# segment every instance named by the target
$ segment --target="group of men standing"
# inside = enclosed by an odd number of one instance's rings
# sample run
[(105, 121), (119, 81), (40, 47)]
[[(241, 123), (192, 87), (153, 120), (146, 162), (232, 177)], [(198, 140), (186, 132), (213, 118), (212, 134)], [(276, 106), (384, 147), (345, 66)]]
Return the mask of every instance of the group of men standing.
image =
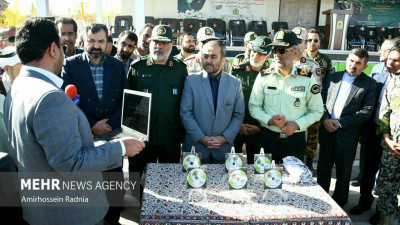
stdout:
[[(317, 173), (318, 182), (328, 193), (330, 184), (332, 168), (336, 164), (337, 180), (333, 198), (341, 207), (347, 203), (351, 170), (362, 128), (374, 112), (381, 111), (376, 126), (383, 136), (383, 162), (388, 161), (387, 167), (382, 167), (382, 183), (391, 182), (396, 175), (399, 146), (396, 111), (399, 105), (397, 77), (400, 70), (398, 43), (391, 48), (386, 68), (393, 80), (377, 94), (376, 83), (378, 77), (370, 77), (362, 72), (367, 66), (368, 52), (362, 49), (352, 49), (346, 61), (346, 71), (333, 74), (330, 60), (318, 51), (321, 40), (318, 32), (313, 29), (308, 31), (301, 27), (277, 32), (273, 40), (253, 33), (246, 36), (246, 53), (236, 59), (232, 66), (227, 62), (225, 46), (215, 35), (211, 27), (202, 27), (197, 34), (199, 53), (194, 54), (196, 44), (192, 34), (186, 33), (181, 36), (181, 52), (175, 57), (171, 54), (173, 37), (170, 26), (146, 24), (138, 36), (130, 31), (123, 32), (118, 36), (117, 53), (115, 57), (105, 54), (108, 34), (107, 26), (100, 24), (90, 24), (85, 28), (83, 52), (75, 48), (76, 28), (72, 19), (64, 18), (53, 23), (43, 19), (28, 20), (19, 27), (17, 33), (17, 52), (23, 65), (20, 78), (15, 82), (5, 102), (5, 122), (19, 171), (53, 171), (57, 172), (82, 171), (122, 171), (122, 155), (131, 156), (129, 171), (143, 173), (146, 164), (151, 162), (176, 163), (180, 160), (181, 142), (186, 153), (195, 145), (196, 152), (202, 153), (202, 163), (222, 163), (233, 145), (238, 153), (246, 143), (247, 162), (251, 164), (262, 146), (279, 163), (285, 156), (295, 156), (306, 163), (312, 170), (312, 161), (319, 142), (320, 154)], [(128, 88), (152, 94), (150, 137), (146, 144), (132, 138), (119, 140), (95, 147), (92, 139), (120, 127), (123, 90)], [(110, 224), (118, 224), (120, 208), (110, 208), (106, 216), (106, 210), (98, 211), (90, 221), (81, 219), (90, 212), (48, 208), (46, 212), (33, 209), (24, 209), (25, 218), (29, 223), (56, 224), (46, 215), (57, 214), (68, 214), (71, 223), (90, 224), (100, 222), (104, 218)], [(70, 84), (75, 85), (81, 98), (77, 108), (61, 90)], [(392, 209), (381, 202), (396, 201), (387, 192), (381, 191), (382, 201), (378, 202), (388, 220)], [(39, 40), (31, 35), (46, 35), (47, 39)], [(272, 64), (267, 63), (271, 53), (275, 56)], [(36, 49), (29, 51), (28, 46), (40, 46)], [(382, 105), (379, 110), (375, 101)], [(387, 83), (387, 78), (382, 78), (383, 83)], [(66, 130), (69, 136), (64, 138)], [(33, 84), (35, 88), (27, 88)]]

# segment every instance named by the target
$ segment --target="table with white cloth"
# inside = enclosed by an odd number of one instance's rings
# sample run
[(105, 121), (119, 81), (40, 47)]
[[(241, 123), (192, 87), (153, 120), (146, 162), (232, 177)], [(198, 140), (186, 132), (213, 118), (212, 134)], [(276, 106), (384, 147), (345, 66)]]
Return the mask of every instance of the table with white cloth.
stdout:
[(263, 174), (254, 174), (253, 165), (249, 165), (247, 190), (230, 190), (227, 178), (224, 174), (224, 165), (211, 164), (207, 166), (207, 186), (205, 190), (207, 197), (205, 201), (201, 193), (193, 192), (191, 202), (188, 198), (190, 190), (187, 188), (186, 173), (183, 172), (181, 164), (157, 164), (153, 163), (147, 165), (140, 219), (140, 225), (161, 224), (253, 224), (318, 225), (326, 224), (339, 225), (349, 225), (353, 223), (340, 206), (314, 181), (307, 184), (289, 183), (283, 178), (282, 190), (288, 196), (286, 201), (279, 193), (269, 192), (263, 201), (264, 189)]

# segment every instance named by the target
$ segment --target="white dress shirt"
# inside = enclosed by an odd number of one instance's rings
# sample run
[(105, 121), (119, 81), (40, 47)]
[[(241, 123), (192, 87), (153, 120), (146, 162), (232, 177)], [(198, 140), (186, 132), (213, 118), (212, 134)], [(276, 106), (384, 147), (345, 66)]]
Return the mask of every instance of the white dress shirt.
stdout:
[(332, 114), (331, 119), (337, 120), (340, 119), (341, 114), (344, 106), (348, 97), (350, 91), (354, 81), (356, 77), (351, 77), (347, 75), (347, 72), (345, 72), (342, 79), (337, 96), (336, 100), (334, 105)]

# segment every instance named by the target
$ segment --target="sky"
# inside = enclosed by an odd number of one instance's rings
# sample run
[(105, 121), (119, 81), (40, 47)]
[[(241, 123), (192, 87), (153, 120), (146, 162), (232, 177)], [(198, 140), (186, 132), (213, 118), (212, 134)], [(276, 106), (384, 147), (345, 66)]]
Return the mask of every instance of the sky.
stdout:
[[(85, 13), (93, 13), (96, 9), (96, 0), (49, 0), (49, 9), (56, 15), (64, 15), (75, 14), (80, 8), (80, 2), (83, 1), (84, 5), (84, 9)], [(16, 4), (22, 15), (26, 15), (30, 14), (32, 8), (32, 4), (34, 4), (35, 0), (6, 0), (10, 3), (9, 8), (13, 8)], [(121, 1), (115, 0), (102, 0), (103, 6), (103, 11), (107, 9), (112, 9), (116, 12), (120, 12), (121, 8)]]

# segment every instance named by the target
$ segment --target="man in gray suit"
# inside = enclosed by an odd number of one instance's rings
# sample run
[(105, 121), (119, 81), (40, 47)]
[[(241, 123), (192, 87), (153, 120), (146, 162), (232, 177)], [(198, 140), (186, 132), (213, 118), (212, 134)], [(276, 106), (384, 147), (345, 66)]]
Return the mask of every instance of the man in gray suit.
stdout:
[(361, 71), (367, 67), (368, 57), (368, 52), (364, 49), (353, 49), (347, 58), (346, 63), (346, 71), (330, 74), (327, 76), (325, 85), (322, 91), (322, 96), (324, 104), (324, 113), (321, 119), (322, 125), (319, 130), (320, 144), (320, 152), (317, 170), (317, 180), (327, 193), (329, 190), (332, 170), (334, 163), (336, 166), (336, 172), (337, 178), (335, 190), (333, 194), (333, 199), (342, 207), (347, 203), (348, 199), (349, 185), (352, 167), (355, 158), (357, 146), (363, 125), (370, 117), (372, 113), (376, 96), (376, 81)]
[[(63, 82), (56, 74), (61, 74), (64, 57), (64, 53), (61, 46), (57, 28), (52, 21), (44, 19), (32, 19), (26, 21), (18, 28), (16, 38), (17, 53), (23, 65), (19, 77), (15, 81), (6, 99), (4, 107), (5, 122), (11, 144), (14, 150), (12, 155), (17, 164), (19, 172), (98, 172), (118, 167), (122, 164), (121, 155), (133, 156), (139, 153), (144, 146), (143, 142), (131, 138), (114, 141), (95, 147), (93, 141), (91, 130), (88, 122), (84, 114), (60, 88)], [(99, 205), (99, 207), (25, 207), (23, 202), (23, 209), (24, 219), (31, 224), (51, 225), (58, 224), (103, 224), (102, 220), (108, 209), (107, 205)], [(107, 202), (104, 191), (98, 191), (91, 195), (90, 202)]]
[(226, 153), (230, 152), (231, 147), (243, 121), (244, 115), (244, 99), (240, 80), (220, 70), (225, 62), (225, 47), (218, 41), (208, 41), (203, 48), (202, 55), (204, 71), (187, 77), (185, 83), (184, 90), (182, 96), (180, 113), (183, 124), (186, 130), (186, 135), (182, 151), (189, 152), (194, 145), (197, 152), (202, 153), (202, 163), (224, 163)]

